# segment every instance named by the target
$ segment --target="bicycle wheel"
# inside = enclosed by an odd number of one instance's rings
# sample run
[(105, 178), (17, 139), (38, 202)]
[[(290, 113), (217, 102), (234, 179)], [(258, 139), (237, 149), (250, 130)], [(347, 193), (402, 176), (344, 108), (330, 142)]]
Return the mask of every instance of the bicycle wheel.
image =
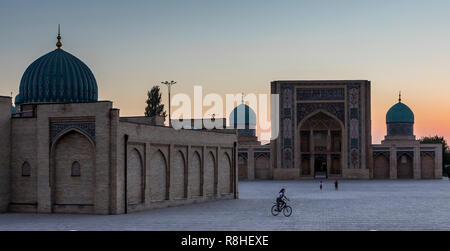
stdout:
[(292, 208), (290, 206), (286, 206), (283, 210), (283, 213), (285, 217), (287, 217), (291, 216), (292, 212)]
[(276, 216), (281, 212), (276, 209), (278, 209), (277, 206), (278, 205), (274, 205), (271, 209), (271, 212), (273, 216)]

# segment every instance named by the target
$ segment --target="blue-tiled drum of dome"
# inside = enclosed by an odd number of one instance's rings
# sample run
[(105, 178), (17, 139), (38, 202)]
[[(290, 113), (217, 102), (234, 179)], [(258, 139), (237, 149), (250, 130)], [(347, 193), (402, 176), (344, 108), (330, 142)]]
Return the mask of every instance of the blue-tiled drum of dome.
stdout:
[(93, 74), (86, 64), (71, 54), (61, 49), (57, 49), (39, 58), (28, 67), (22, 77), (18, 94), (14, 102), (18, 105), (28, 103), (71, 103), (94, 102), (98, 100), (98, 88), (95, 78)]
[(388, 123), (387, 126), (387, 134), (388, 136), (401, 135), (413, 135), (413, 123)]

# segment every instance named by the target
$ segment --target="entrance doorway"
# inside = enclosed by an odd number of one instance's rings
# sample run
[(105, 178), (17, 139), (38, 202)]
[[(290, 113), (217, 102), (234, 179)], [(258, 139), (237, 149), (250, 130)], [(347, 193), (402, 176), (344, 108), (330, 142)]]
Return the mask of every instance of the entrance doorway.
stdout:
[[(315, 114), (308, 117), (299, 124), (299, 136), (300, 140), (299, 144), (301, 160), (301, 175), (316, 178), (327, 179), (329, 173), (333, 178), (342, 176), (342, 168), (341, 159), (343, 155), (343, 125), (333, 116), (323, 111), (320, 111)], [(309, 155), (314, 161), (310, 161)]]
[(326, 155), (325, 157), (321, 156), (316, 156), (314, 164), (314, 177), (317, 179), (324, 179), (328, 178), (327, 173), (327, 166)]

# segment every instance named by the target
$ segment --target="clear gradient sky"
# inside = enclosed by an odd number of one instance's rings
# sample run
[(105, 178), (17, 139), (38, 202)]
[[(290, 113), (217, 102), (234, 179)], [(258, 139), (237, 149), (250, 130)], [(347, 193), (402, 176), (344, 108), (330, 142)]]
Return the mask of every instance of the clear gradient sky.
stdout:
[(164, 80), (175, 80), (180, 83), (174, 87), (174, 92), (192, 93), (194, 85), (202, 85), (205, 93), (269, 93), (271, 80), (296, 79), (367, 79), (372, 81), (372, 134), (374, 143), (379, 142), (385, 134), (385, 114), (389, 107), (396, 103), (399, 89), (403, 94), (403, 101), (413, 109), (416, 118), (415, 133), (418, 137), (438, 134), (450, 138), (450, 0), (272, 0), (229, 0), (91, 1), (46, 1), (0, 0), (0, 95), (17, 94), (21, 77), (27, 66), (41, 55), (55, 49), (57, 24), (61, 23), (63, 48), (85, 62), (93, 71), (99, 86), (99, 100), (114, 100), (114, 106), (121, 109), (121, 115), (143, 115), (147, 90)]

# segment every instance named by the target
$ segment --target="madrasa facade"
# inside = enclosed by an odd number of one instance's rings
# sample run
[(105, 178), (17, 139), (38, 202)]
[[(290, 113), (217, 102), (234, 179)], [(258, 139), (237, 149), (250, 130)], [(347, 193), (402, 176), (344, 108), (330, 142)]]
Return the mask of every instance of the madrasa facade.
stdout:
[(279, 110), (278, 115), (279, 131), (278, 136), (268, 144), (261, 144), (255, 135), (256, 116), (253, 110), (244, 104), (246, 128), (238, 130), (238, 175), (241, 180), (273, 179), (277, 180), (296, 179), (442, 179), (442, 144), (421, 144), (414, 134), (414, 115), (411, 109), (399, 99), (387, 112), (386, 117), (387, 134), (381, 144), (371, 144), (371, 81), (340, 80), (338, 81), (272, 81), (270, 93), (279, 95)]
[(207, 130), (203, 127), (178, 130), (164, 125), (164, 119), (159, 117), (123, 117), (111, 101), (98, 101), (98, 87), (95, 77), (86, 64), (63, 49), (58, 35), (57, 49), (37, 59), (25, 71), (22, 77), (18, 94), (13, 102), (12, 97), (0, 96), (0, 212), (120, 214), (142, 210), (222, 199), (238, 199), (238, 178), (244, 180), (327, 179), (439, 179), (442, 175), (442, 144), (421, 144), (414, 136), (414, 113), (400, 100), (386, 114), (387, 134), (381, 144), (371, 144), (370, 81), (275, 81), (271, 83), (271, 94), (279, 94), (278, 136), (268, 144), (261, 144), (256, 136), (256, 113), (244, 103), (236, 107), (230, 115), (230, 125), (235, 128)]
[(62, 44), (58, 35), (57, 49), (37, 59), (26, 70), (21, 79), (19, 92), (12, 105), (12, 97), (0, 96), (0, 212), (67, 213), (120, 214), (153, 208), (172, 206), (222, 199), (237, 199), (237, 138), (235, 130), (176, 130), (164, 125), (164, 119), (159, 117), (121, 117), (119, 109), (114, 108), (112, 101), (98, 101), (98, 89), (95, 77), (86, 64), (61, 48)]

